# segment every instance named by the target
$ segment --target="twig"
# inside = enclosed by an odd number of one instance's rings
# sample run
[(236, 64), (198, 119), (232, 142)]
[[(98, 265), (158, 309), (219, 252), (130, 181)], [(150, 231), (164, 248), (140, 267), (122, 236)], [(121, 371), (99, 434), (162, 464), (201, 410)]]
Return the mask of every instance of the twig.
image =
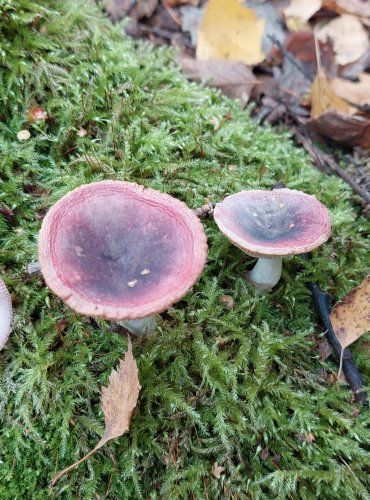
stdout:
[(274, 45), (276, 45), (285, 58), (287, 58), (311, 83), (313, 79), (312, 76), (309, 71), (307, 71), (303, 64), (284, 48), (282, 44), (272, 35), (268, 35), (268, 38), (272, 41)]
[[(351, 352), (348, 348), (343, 349), (338, 339), (335, 334), (330, 318), (330, 302), (329, 295), (326, 293), (321, 291), (317, 283), (308, 283), (307, 285), (312, 294), (316, 310), (326, 331), (326, 336), (336, 356), (339, 360), (342, 356), (342, 368), (346, 379), (355, 395), (355, 400), (364, 405), (368, 406), (368, 395), (364, 388), (363, 381), (356, 365), (353, 360)], [(310, 260), (311, 256), (310, 254), (302, 254), (301, 257), (306, 261)]]
[(341, 177), (345, 182), (349, 184), (356, 193), (369, 205), (370, 203), (370, 194), (355, 181), (352, 176), (343, 170), (332, 156), (319, 150), (319, 149), (315, 147), (309, 137), (303, 133), (299, 131), (297, 127), (293, 127), (295, 141), (302, 145), (309, 154), (315, 165), (322, 169), (331, 171)]
[[(138, 23), (138, 27), (140, 31), (146, 34), (151, 34), (155, 35), (164, 39), (171, 40), (176, 33), (172, 31), (148, 26), (142, 23)], [(187, 48), (193, 48), (190, 42), (184, 37), (182, 41), (183, 45)]]

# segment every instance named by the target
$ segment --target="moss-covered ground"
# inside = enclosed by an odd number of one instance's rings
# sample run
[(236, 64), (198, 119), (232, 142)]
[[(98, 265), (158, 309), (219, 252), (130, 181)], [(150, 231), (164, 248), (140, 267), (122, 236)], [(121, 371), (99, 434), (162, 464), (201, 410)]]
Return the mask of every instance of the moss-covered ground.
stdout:
[[(13, 210), (17, 220), (13, 226), (0, 214), (0, 273), (12, 294), (15, 314), (12, 336), (0, 356), (0, 499), (82, 498), (259, 499), (269, 498), (342, 499), (369, 498), (370, 429), (368, 409), (357, 410), (347, 385), (325, 381), (322, 368), (334, 372), (337, 366), (329, 359), (323, 366), (311, 340), (321, 332), (305, 282), (314, 279), (337, 300), (363, 279), (369, 265), (368, 222), (362, 217), (349, 188), (340, 179), (323, 175), (311, 166), (305, 153), (293, 146), (287, 135), (256, 126), (245, 111), (219, 94), (187, 82), (172, 61), (170, 51), (132, 42), (122, 34), (122, 27), (112, 28), (93, 4), (86, 1), (0, 0), (0, 158), (0, 200)], [(99, 389), (126, 350), (128, 341), (106, 321), (77, 316), (49, 291), (39, 275), (28, 276), (26, 266), (37, 258), (37, 236), (44, 213), (55, 201), (77, 185), (103, 179), (131, 180), (169, 193), (194, 207), (245, 188), (269, 188), (278, 181), (316, 195), (330, 209), (334, 232), (329, 242), (315, 252), (312, 263), (303, 267), (298, 257), (285, 259), (282, 280), (271, 294), (259, 294), (240, 277), (253, 261), (224, 239), (213, 221), (205, 221), (210, 253), (204, 272), (190, 294), (160, 317), (157, 332), (133, 343), (143, 389), (128, 434), (112, 442), (50, 489), (49, 482), (55, 473), (91, 450), (103, 432), (104, 420), (99, 404)], [(370, 378), (369, 352), (364, 349), (366, 338), (354, 345), (354, 356), (368, 385)], [(45, 108), (49, 118), (44, 122), (28, 123), (27, 112), (35, 103)], [(225, 294), (232, 296), (236, 305), (230, 311), (218, 300)], [(22, 142), (15, 137), (18, 131), (27, 128), (32, 138)], [(211, 472), (215, 462), (226, 469), (218, 480)], [(84, 138), (76, 135), (81, 126), (88, 132)], [(222, 125), (215, 131), (215, 117)]]

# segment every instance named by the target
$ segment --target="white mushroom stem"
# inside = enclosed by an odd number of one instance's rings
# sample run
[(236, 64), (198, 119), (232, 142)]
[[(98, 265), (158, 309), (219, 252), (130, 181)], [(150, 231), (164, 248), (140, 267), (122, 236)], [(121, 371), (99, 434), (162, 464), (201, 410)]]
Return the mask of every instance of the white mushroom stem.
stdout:
[(12, 307), (10, 295), (4, 283), (0, 277), (0, 351), (4, 347), (8, 339), (11, 329), (12, 311)]
[(260, 257), (254, 267), (251, 271), (247, 273), (247, 279), (251, 282), (258, 288), (264, 290), (271, 290), (278, 282), (281, 276), (282, 266), (282, 257), (271, 257), (273, 258)]
[(156, 322), (153, 316), (148, 317), (139, 319), (130, 320), (118, 321), (118, 324), (122, 326), (128, 330), (137, 337), (141, 337), (149, 333), (153, 333), (156, 328)]

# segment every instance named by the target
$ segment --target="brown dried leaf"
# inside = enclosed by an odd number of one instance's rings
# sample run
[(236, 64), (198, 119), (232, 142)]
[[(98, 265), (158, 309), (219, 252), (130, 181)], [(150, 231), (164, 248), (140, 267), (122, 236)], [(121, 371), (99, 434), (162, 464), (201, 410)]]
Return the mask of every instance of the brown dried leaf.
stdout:
[(321, 8), (323, 0), (309, 0), (311, 1), (303, 0), (291, 0), (290, 5), (284, 9), (284, 14), (286, 18), (290, 17), (297, 18), (305, 22), (307, 21)]
[(330, 316), (334, 331), (343, 348), (347, 347), (364, 334), (370, 330), (370, 275), (368, 275), (359, 286), (353, 289), (340, 301), (334, 306)]
[(267, 447), (263, 449), (262, 450), (260, 454), (260, 456), (261, 460), (265, 460), (270, 456), (270, 452), (268, 447)]
[(317, 349), (320, 355), (320, 359), (323, 361), (325, 361), (332, 353), (333, 352), (331, 347), (329, 343), (328, 342), (324, 340), (321, 340), (317, 342)]
[(215, 462), (212, 467), (211, 472), (213, 476), (217, 479), (219, 479), (221, 478), (221, 474), (223, 474), (225, 470), (225, 467), (219, 466), (218, 467), (217, 462)]
[(345, 14), (335, 18), (317, 32), (317, 39), (324, 42), (329, 38), (332, 38), (335, 55), (335, 59), (338, 65), (345, 65), (353, 62), (360, 58), (369, 48), (369, 41), (367, 33), (364, 27), (358, 18), (349, 14)]
[(312, 443), (315, 439), (314, 435), (310, 432), (306, 435), (305, 440), (308, 444), (312, 444)]
[(264, 21), (258, 18), (252, 9), (245, 8), (238, 0), (209, 0), (199, 27), (196, 54), (197, 59), (203, 60), (218, 59), (241, 61), (247, 64), (256, 64), (260, 62), (265, 58), (261, 48), (264, 25)]
[(306, 124), (306, 130), (312, 134), (320, 136), (346, 147), (355, 147), (370, 148), (370, 120), (359, 115), (351, 116), (335, 111), (327, 111), (316, 118), (309, 120)]
[(133, 412), (136, 406), (139, 394), (141, 388), (138, 377), (138, 370), (136, 362), (133, 356), (131, 343), (129, 340), (128, 350), (125, 356), (124, 360), (120, 360), (120, 364), (118, 370), (113, 370), (109, 378), (109, 383), (108, 387), (103, 387), (101, 391), (101, 404), (105, 417), (105, 431), (103, 436), (93, 450), (84, 457), (62, 471), (55, 476), (51, 483), (52, 486), (67, 472), (83, 462), (103, 446), (109, 441), (122, 435), (129, 430), (130, 423)]
[(132, 7), (132, 0), (103, 0), (103, 7), (109, 15), (110, 19), (114, 22), (118, 21), (124, 18), (129, 12)]
[(366, 105), (370, 105), (370, 75), (367, 73), (362, 73), (359, 77), (359, 82), (354, 82), (340, 78), (335, 78), (330, 82), (330, 86), (336, 95), (350, 102), (361, 106)]
[(323, 7), (329, 10), (334, 11), (339, 14), (344, 13), (352, 14), (361, 17), (370, 17), (370, 7), (369, 3), (364, 1), (358, 0), (323, 0)]
[(311, 87), (311, 117), (316, 118), (323, 114), (325, 111), (332, 110), (337, 110), (345, 113), (349, 113), (349, 105), (342, 99), (336, 95), (330, 86), (322, 70), (318, 70), (316, 77)]
[(197, 60), (187, 57), (176, 57), (187, 77), (191, 80), (199, 82), (204, 81), (211, 87), (217, 88), (230, 98), (240, 99), (244, 105), (248, 102), (251, 91), (253, 87), (258, 81), (252, 72), (244, 63), (236, 61), (215, 60), (203, 61)]

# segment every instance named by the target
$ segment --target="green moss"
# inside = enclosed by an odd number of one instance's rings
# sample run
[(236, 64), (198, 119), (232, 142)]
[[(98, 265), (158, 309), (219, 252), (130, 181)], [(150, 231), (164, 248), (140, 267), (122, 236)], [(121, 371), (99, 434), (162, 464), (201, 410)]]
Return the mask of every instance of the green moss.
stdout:
[[(264, 498), (369, 498), (370, 431), (367, 411), (353, 417), (352, 395), (345, 384), (327, 385), (320, 376), (320, 363), (309, 336), (320, 333), (305, 282), (313, 278), (337, 300), (362, 279), (369, 265), (368, 244), (365, 237), (370, 227), (352, 201), (351, 190), (336, 177), (325, 177), (310, 165), (305, 153), (293, 147), (287, 134), (256, 126), (235, 102), (185, 81), (175, 66), (167, 49), (155, 49), (145, 44), (135, 44), (107, 23), (92, 4), (76, 0), (54, 1), (0, 0), (0, 41), (1, 157), (0, 199), (15, 211), (18, 223), (12, 228), (0, 214), (0, 273), (13, 295), (15, 310), (14, 329), (7, 347), (0, 355), (0, 497), (6, 499), (42, 499), (54, 494), (61, 498)], [(47, 486), (54, 473), (90, 451), (103, 432), (104, 418), (99, 406), (99, 389), (127, 348), (126, 339), (111, 331), (109, 322), (78, 317), (50, 292), (39, 276), (27, 276), (26, 265), (37, 257), (37, 236), (44, 213), (61, 196), (79, 184), (104, 179), (132, 180), (169, 193), (194, 207), (247, 187), (269, 188), (279, 180), (289, 187), (313, 193), (331, 209), (334, 235), (304, 268), (298, 258), (285, 259), (282, 281), (271, 294), (260, 295), (240, 277), (252, 261), (222, 237), (212, 220), (205, 223), (209, 244), (209, 259), (204, 273), (189, 295), (164, 315), (155, 334), (134, 343), (134, 353), (138, 361), (142, 391), (129, 434), (117, 439), (59, 482), (52, 493)], [(370, 375), (368, 355), (359, 340), (353, 352), (368, 384)], [(45, 123), (28, 124), (27, 112), (34, 103), (44, 107), (49, 117)], [(218, 300), (224, 293), (234, 296), (235, 308), (227, 311)], [(21, 143), (15, 136), (22, 128), (28, 128), (32, 139)], [(220, 480), (210, 474), (214, 462), (226, 469)], [(310, 432), (316, 437), (310, 445), (297, 438)], [(217, 131), (211, 123), (214, 116), (223, 124)], [(82, 126), (88, 133), (83, 139), (75, 134)], [(260, 451), (268, 447), (271, 455), (263, 460)], [(329, 359), (326, 369), (337, 369)]]

